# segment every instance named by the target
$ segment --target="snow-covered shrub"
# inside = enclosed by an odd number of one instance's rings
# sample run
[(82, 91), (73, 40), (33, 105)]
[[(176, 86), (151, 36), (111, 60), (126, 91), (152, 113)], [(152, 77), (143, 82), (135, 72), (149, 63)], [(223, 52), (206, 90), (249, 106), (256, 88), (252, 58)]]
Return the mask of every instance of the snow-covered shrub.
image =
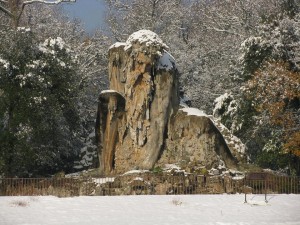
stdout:
[[(240, 58), (241, 65), (240, 69), (241, 73), (240, 79), (244, 82), (238, 97), (240, 104), (239, 116), (243, 121), (243, 127), (240, 134), (247, 143), (248, 149), (250, 149), (252, 159), (262, 166), (266, 166), (270, 165), (275, 168), (275, 164), (286, 165), (279, 168), (283, 168), (288, 164), (287, 160), (279, 160), (279, 158), (285, 158), (294, 157), (293, 162), (299, 162), (298, 152), (299, 146), (299, 142), (295, 141), (297, 134), (297, 127), (299, 123), (299, 94), (300, 30), (299, 15), (289, 16), (282, 14), (281, 16), (275, 17), (257, 27), (258, 29), (257, 37), (251, 37), (246, 39), (241, 46), (242, 54)], [(275, 130), (283, 133), (280, 137), (274, 138), (272, 133)]]
[(242, 54), (239, 60), (240, 60), (241, 63), (243, 68), (242, 80), (247, 80), (252, 73), (260, 67), (263, 62), (271, 53), (272, 45), (265, 40), (261, 37), (248, 37), (241, 45), (241, 50)]
[(222, 95), (215, 99), (214, 103), (213, 116), (221, 120), (221, 122), (233, 132), (235, 132), (241, 129), (242, 123), (240, 123), (237, 119), (237, 115), (239, 108), (239, 103), (234, 97), (231, 93), (226, 93)]
[(261, 24), (258, 28), (258, 32), (260, 36), (256, 37), (252, 36), (246, 39), (241, 45), (240, 49), (242, 53), (239, 59), (243, 70), (242, 76), (241, 78), (245, 80), (249, 79), (254, 72), (258, 69), (261, 68), (266, 61), (278, 61), (282, 60), (282, 61), (290, 63), (293, 70), (300, 70), (300, 16), (298, 15), (291, 19), (287, 17), (280, 19), (276, 19), (270, 23)]

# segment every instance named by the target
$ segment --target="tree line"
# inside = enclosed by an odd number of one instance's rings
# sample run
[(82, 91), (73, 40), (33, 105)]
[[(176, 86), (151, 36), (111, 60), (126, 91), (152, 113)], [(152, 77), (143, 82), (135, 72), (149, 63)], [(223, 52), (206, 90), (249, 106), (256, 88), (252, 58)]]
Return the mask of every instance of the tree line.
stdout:
[(300, 29), (299, 0), (233, 0), (227, 1), (209, 0), (106, 0), (107, 10), (104, 28), (100, 28), (92, 35), (85, 32), (80, 21), (67, 18), (59, 4), (64, 1), (44, 1), (0, 0), (0, 172), (7, 176), (43, 176), (52, 174), (58, 171), (71, 171), (75, 168), (80, 169), (96, 165), (96, 147), (93, 139), (95, 114), (98, 94), (107, 87), (107, 48), (116, 41), (125, 41), (130, 34), (141, 29), (148, 29), (154, 31), (168, 44), (177, 64), (180, 74), (180, 85), (183, 92), (190, 100), (192, 107), (197, 107), (216, 117), (246, 144), (249, 161), (263, 167), (277, 170), (281, 169), (299, 175), (300, 139), (300, 77), (299, 73), (300, 53)]

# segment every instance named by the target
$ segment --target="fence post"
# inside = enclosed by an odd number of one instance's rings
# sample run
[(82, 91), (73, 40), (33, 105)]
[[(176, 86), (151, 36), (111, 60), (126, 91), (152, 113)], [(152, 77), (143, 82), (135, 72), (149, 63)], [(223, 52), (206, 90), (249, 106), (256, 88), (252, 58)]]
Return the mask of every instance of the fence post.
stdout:
[(267, 198), (267, 180), (266, 178), (264, 184), (265, 182), (265, 202), (268, 203)]
[(244, 188), (244, 194), (245, 196), (244, 203), (247, 203), (247, 196), (246, 187), (247, 181), (246, 183), (247, 179), (247, 174), (245, 174), (244, 183), (243, 187), (244, 186), (243, 190)]

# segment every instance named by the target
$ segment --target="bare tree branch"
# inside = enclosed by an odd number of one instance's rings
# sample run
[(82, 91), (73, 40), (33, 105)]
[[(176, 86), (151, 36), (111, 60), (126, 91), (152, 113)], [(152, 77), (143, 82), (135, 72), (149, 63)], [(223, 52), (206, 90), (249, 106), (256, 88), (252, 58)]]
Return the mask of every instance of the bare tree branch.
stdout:
[(26, 5), (34, 3), (42, 3), (50, 5), (54, 5), (59, 4), (63, 2), (76, 2), (76, 0), (56, 0), (52, 1), (50, 0), (51, 1), (47, 0), (26, 0), (28, 1), (24, 1), (23, 4)]
[(244, 35), (234, 32), (232, 32), (228, 30), (223, 29), (219, 29), (215, 27), (207, 27), (208, 30), (212, 30), (218, 32), (222, 32), (227, 33), (232, 35), (236, 35), (242, 37), (244, 37)]
[[(29, 5), (35, 3), (41, 3), (51, 5), (56, 5), (65, 2), (76, 2), (76, 0), (26, 0), (22, 2), (21, 3), (21, 4), (17, 6), (16, 7), (20, 8), (13, 12), (12, 12), (6, 7), (2, 5), (0, 5), (0, 11), (4, 12), (7, 15), (14, 21), (13, 23), (16, 28), (19, 24), (20, 19), (22, 15), (26, 5)], [(2, 3), (7, 6), (8, 2), (9, 1), (5, 0), (0, 0), (0, 3)]]
[(13, 14), (8, 10), (7, 9), (0, 5), (0, 11), (1, 11), (7, 14), (8, 16), (13, 17)]

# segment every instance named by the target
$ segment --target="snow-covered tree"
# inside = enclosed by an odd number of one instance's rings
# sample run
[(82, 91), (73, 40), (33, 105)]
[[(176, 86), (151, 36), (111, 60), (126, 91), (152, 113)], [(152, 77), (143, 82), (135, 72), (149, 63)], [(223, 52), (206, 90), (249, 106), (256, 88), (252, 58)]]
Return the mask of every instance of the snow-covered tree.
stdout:
[(74, 2), (77, 0), (0, 0), (0, 11), (10, 18), (11, 24), (14, 28), (17, 28), (20, 24), (21, 19), (25, 8), (29, 5), (37, 3), (41, 3), (51, 5), (55, 5), (59, 4), (63, 2)]
[[(239, 87), (239, 93), (236, 92), (235, 98), (228, 99), (221, 106), (217, 105), (216, 112), (221, 112), (217, 109), (222, 109), (222, 119), (229, 127), (235, 124), (239, 124), (240, 129), (235, 131), (237, 135), (243, 139), (247, 145), (251, 159), (261, 165), (265, 166), (276, 157), (286, 162), (284, 167), (295, 168), (299, 174), (299, 142), (298, 138), (299, 134), (299, 89), (300, 85), (299, 80), (299, 37), (299, 15), (292, 13), (298, 10), (297, 5), (300, 2), (293, 1), (296, 5), (293, 11), (291, 7), (287, 7), (289, 1), (279, 1), (278, 14), (269, 13), (269, 17), (263, 17), (261, 24), (257, 28), (256, 36), (251, 36), (241, 43), (241, 54), (235, 76), (238, 81)], [(231, 101), (237, 106), (236, 113), (231, 114)], [(273, 147), (273, 152), (269, 151)]]
[(1, 134), (0, 132), (1, 144), (1, 158), (4, 165), (0, 170), (7, 175), (22, 175), (27, 176), (31, 174), (50, 174), (58, 170), (64, 169), (69, 170), (77, 153), (74, 149), (74, 145), (80, 144), (76, 136), (78, 131), (79, 123), (79, 119), (77, 106), (78, 90), (78, 77), (76, 77), (76, 60), (72, 52), (61, 38), (49, 38), (42, 42), (39, 42), (29, 28), (19, 28), (16, 30), (9, 30), (4, 36), (0, 35), (0, 89), (1, 93), (0, 108)]
[(132, 0), (106, 0), (109, 10), (107, 16), (107, 22), (109, 26), (110, 31), (115, 39), (118, 41), (123, 41), (127, 39), (129, 35), (138, 30), (142, 29), (146, 29), (151, 30), (156, 33), (163, 37), (168, 37), (170, 32), (172, 33), (177, 32), (181, 29), (185, 29), (182, 24), (184, 22), (179, 20), (183, 17), (183, 6), (185, 1), (177, 0)]
[[(107, 37), (100, 31), (95, 32), (93, 35), (88, 35), (84, 30), (80, 21), (76, 20), (72, 20), (64, 15), (62, 8), (55, 6), (50, 6), (47, 4), (31, 4), (25, 7), (20, 23), (29, 28), (41, 40), (47, 39), (51, 37), (64, 37), (64, 41), (71, 47), (76, 59), (77, 65), (75, 73), (78, 79), (79, 94), (77, 98), (77, 106), (79, 113), (79, 121), (82, 126), (78, 135), (81, 141), (81, 145), (73, 146), (75, 152), (78, 152), (78, 148), (80, 147), (80, 155), (91, 160), (89, 161), (81, 160), (81, 163), (87, 167), (94, 165), (93, 163), (97, 162), (96, 146), (94, 140), (94, 130), (98, 96), (101, 91), (102, 90), (107, 88), (107, 50), (111, 43)], [(76, 168), (80, 168), (81, 166), (77, 164)], [(86, 154), (89, 156), (84, 156)]]
[(289, 65), (281, 62), (276, 63), (268, 63), (263, 68), (256, 71), (252, 79), (249, 80), (245, 86), (244, 92), (247, 93), (254, 105), (256, 110), (260, 115), (265, 117), (264, 122), (260, 122), (264, 125), (268, 122), (268, 125), (282, 133), (281, 140), (284, 145), (283, 148), (283, 152), (289, 152), (296, 155), (300, 155), (299, 146), (296, 142), (292, 145), (293, 140), (297, 139), (297, 136), (300, 131), (300, 116), (299, 112), (300, 104), (300, 73), (289, 70)]

